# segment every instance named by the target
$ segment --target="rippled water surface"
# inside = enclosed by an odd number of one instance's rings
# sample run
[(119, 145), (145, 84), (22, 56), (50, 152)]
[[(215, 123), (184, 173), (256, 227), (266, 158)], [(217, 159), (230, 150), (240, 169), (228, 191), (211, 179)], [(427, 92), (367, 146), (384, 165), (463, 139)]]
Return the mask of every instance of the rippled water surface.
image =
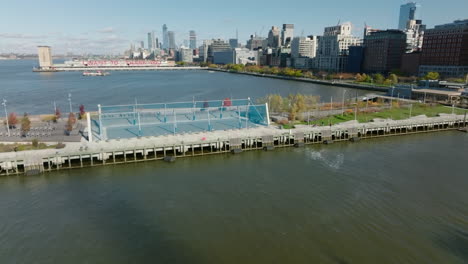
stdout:
[[(0, 177), (0, 263), (237, 263), (444, 263), (468, 263), (468, 181), (467, 162), (468, 135), (460, 132), (440, 132), (431, 134), (397, 137), (301, 148), (279, 149), (269, 152), (258, 151), (239, 154), (179, 159), (174, 163), (152, 162), (55, 172), (33, 177)], [(12, 96), (21, 92), (2, 87), (2, 92)], [(215, 90), (203, 92), (207, 97), (217, 95)], [(337, 88), (312, 87), (338, 92)], [(280, 89), (288, 89), (290, 82), (283, 86), (279, 81)], [(248, 89), (240, 87), (239, 91), (247, 95)], [(119, 99), (116, 92), (110, 101)], [(178, 92), (173, 95), (160, 95), (175, 98)], [(35, 109), (40, 110), (43, 106), (39, 104)], [(234, 75), (212, 75), (229, 77)]]
[[(227, 97), (238, 98), (245, 98), (250, 97), (254, 100), (263, 97), (267, 94), (276, 93), (287, 95), (291, 93), (299, 93), (319, 95), (323, 101), (330, 102), (330, 100), (341, 103), (343, 96), (343, 88), (315, 84), (256, 77), (252, 76), (206, 71), (167, 71), (113, 72), (108, 76), (98, 77), (82, 76), (81, 72), (39, 73), (33, 73), (32, 68), (38, 62), (27, 60), (23, 61), (0, 61), (0, 97), (6, 97), (10, 111), (34, 113), (49, 113), (53, 111), (53, 104), (54, 100), (61, 110), (69, 109), (67, 97), (71, 92), (73, 105), (77, 112), (79, 104), (84, 104), (88, 110), (97, 110), (97, 104), (108, 105), (133, 103), (136, 99), (139, 103), (176, 102), (198, 100), (219, 100)], [(368, 93), (363, 91), (348, 89), (344, 96), (349, 98)]]

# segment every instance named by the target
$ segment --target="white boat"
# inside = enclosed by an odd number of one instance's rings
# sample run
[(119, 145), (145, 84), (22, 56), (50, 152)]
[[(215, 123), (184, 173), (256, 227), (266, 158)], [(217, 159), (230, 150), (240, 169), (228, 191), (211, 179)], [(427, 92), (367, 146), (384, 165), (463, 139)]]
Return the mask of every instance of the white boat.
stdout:
[(91, 72), (86, 71), (81, 75), (86, 76), (103, 76), (110, 75), (108, 74), (110, 73), (101, 71)]

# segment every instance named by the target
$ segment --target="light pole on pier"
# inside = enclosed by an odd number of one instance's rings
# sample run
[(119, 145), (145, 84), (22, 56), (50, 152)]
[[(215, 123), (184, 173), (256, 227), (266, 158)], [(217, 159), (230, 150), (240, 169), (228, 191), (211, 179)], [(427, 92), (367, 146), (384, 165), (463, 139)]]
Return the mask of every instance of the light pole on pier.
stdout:
[(2, 104), (4, 106), (5, 114), (7, 128), (8, 134), (8, 136), (10, 136), (10, 132), (8, 119), (8, 115), (6, 105), (7, 102), (4, 98)]
[(345, 97), (346, 89), (343, 90), (342, 106), (342, 116), (344, 116), (344, 111)]
[(72, 110), (72, 106), (71, 93), (69, 93), (68, 96), (69, 105), (70, 109), (70, 113), (74, 112)]

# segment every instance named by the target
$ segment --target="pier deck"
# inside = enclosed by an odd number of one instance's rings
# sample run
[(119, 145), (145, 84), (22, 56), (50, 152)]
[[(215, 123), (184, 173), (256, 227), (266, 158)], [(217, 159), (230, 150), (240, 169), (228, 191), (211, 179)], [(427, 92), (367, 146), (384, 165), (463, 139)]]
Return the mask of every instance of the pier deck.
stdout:
[(0, 175), (6, 175), (67, 169), (152, 160), (162, 160), (169, 157), (172, 162), (178, 157), (184, 157), (234, 152), (239, 153), (245, 150), (252, 150), (261, 149), (272, 150), (277, 147), (301, 146), (305, 144), (322, 144), (326, 142), (331, 142), (363, 139), (440, 131), (455, 130), (468, 126), (468, 122), (460, 115), (442, 115), (438, 117), (416, 117), (405, 120), (386, 120), (362, 124), (353, 121), (329, 127), (318, 127), (302, 126), (292, 130), (279, 129), (272, 126), (264, 126), (248, 129), (236, 129), (205, 132), (124, 139), (117, 139), (94, 142), (88, 142), (83, 139), (81, 143), (68, 143), (65, 148), (60, 150), (52, 149), (18, 152), (0, 153)]

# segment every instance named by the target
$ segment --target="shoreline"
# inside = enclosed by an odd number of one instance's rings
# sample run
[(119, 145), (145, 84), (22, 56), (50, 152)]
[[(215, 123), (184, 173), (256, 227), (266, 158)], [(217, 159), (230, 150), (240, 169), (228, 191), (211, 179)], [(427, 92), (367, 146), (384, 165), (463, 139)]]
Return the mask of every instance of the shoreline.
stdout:
[(313, 79), (306, 78), (300, 77), (292, 77), (277, 75), (246, 72), (240, 72), (228, 70), (213, 68), (209, 68), (205, 70), (237, 74), (247, 75), (266, 78), (286, 80), (294, 81), (311, 83), (324, 85), (341, 87), (372, 91), (381, 92), (387, 92), (388, 88), (369, 85), (356, 84), (337, 81), (329, 81)]

